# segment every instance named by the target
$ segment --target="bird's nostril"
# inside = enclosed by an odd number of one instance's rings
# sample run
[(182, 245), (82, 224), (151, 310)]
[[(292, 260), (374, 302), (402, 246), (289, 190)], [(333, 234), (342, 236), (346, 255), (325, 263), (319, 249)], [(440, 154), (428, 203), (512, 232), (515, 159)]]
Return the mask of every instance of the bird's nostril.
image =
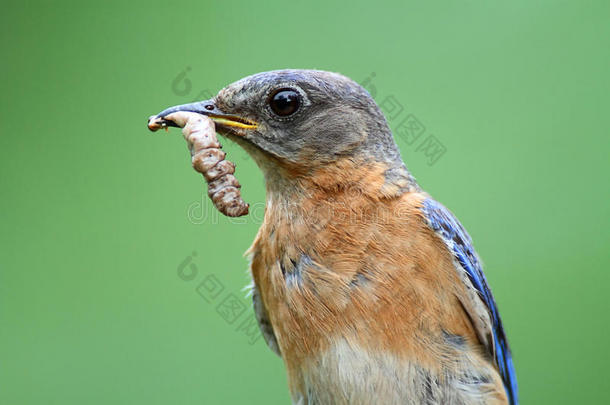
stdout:
[(206, 108), (208, 110), (212, 110), (214, 109), (214, 105), (210, 104), (206, 104), (204, 108)]

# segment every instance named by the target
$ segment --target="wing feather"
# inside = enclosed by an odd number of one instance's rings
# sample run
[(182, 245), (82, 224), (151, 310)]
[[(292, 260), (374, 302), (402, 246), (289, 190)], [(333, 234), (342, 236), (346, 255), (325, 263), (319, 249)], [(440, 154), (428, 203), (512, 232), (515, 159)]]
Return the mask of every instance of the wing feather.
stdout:
[(265, 341), (271, 350), (281, 357), (281, 354), (273, 328), (266, 309), (259, 293), (258, 289), (254, 283), (250, 286), (253, 302), (253, 306), (257, 322)]
[(422, 211), (430, 227), (440, 236), (454, 256), (457, 270), (465, 276), (463, 280), (467, 287), (472, 286), (476, 291), (474, 299), (478, 299), (483, 303), (487, 316), (476, 309), (482, 307), (475, 302), (463, 303), (477, 330), (477, 334), (486, 345), (490, 353), (494, 357), (504, 383), (510, 403), (514, 405), (518, 404), (518, 391), (516, 377), (510, 349), (495, 301), (484, 274), (478, 257), (473, 247), (471, 238), (461, 224), (449, 210), (435, 200), (429, 198), (423, 201)]

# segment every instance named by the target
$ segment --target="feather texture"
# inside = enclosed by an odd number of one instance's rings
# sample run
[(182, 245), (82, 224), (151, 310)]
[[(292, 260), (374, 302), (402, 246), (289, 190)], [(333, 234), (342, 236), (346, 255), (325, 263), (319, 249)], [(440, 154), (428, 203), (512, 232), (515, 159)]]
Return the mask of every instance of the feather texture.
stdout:
[(425, 217), (431, 227), (443, 240), (455, 257), (461, 267), (460, 271), (464, 271), (468, 279), (477, 292), (488, 311), (491, 323), (491, 329), (493, 340), (493, 345), (489, 345), (488, 349), (494, 357), (504, 383), (510, 403), (514, 405), (518, 404), (518, 390), (512, 357), (500, 316), (494, 298), (485, 278), (480, 261), (472, 245), (472, 239), (460, 223), (450, 211), (435, 200), (429, 198), (424, 200), (422, 209)]

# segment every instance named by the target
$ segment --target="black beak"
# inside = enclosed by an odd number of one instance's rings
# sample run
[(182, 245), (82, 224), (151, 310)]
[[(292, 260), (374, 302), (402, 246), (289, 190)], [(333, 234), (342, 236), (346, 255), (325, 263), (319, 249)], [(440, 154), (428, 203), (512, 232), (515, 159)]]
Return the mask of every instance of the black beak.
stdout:
[(168, 108), (159, 113), (155, 116), (151, 116), (148, 121), (148, 126), (151, 131), (155, 131), (162, 126), (168, 126), (179, 127), (172, 121), (164, 118), (173, 113), (180, 111), (192, 112), (208, 116), (214, 121), (217, 126), (231, 127), (245, 129), (254, 129), (258, 126), (256, 123), (244, 118), (226, 113), (221, 110), (215, 105), (212, 99), (193, 103), (180, 105)]

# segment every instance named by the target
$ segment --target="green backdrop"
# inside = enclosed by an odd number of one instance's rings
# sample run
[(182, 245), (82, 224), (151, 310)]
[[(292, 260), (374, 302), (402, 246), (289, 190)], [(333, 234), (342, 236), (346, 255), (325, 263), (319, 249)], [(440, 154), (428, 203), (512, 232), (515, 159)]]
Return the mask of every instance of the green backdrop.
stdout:
[[(217, 215), (207, 198), (202, 178), (191, 169), (185, 144), (177, 130), (152, 134), (145, 127), (147, 117), (165, 107), (201, 98), (246, 75), (279, 68), (314, 68), (337, 71), (365, 83), (386, 111), (396, 132), (408, 117), (423, 128), (421, 138), (397, 137), (405, 160), (423, 187), (457, 214), (473, 237), (503, 316), (513, 350), (523, 404), (602, 403), (608, 399), (608, 282), (608, 199), (610, 28), (608, 2), (524, 1), (507, 2), (468, 1), (379, 3), (283, 2), (128, 2), (4, 4), (0, 18), (2, 61), (0, 160), (1, 199), (0, 274), (0, 404), (286, 404), (289, 397), (282, 363), (249, 328), (253, 317), (244, 290), (247, 264), (242, 255), (254, 237), (261, 220), (264, 186), (255, 164), (237, 146), (224, 142), (230, 158), (236, 162), (245, 199), (257, 207), (250, 218), (232, 221)], [(419, 143), (433, 138), (444, 152), (431, 160)]]

